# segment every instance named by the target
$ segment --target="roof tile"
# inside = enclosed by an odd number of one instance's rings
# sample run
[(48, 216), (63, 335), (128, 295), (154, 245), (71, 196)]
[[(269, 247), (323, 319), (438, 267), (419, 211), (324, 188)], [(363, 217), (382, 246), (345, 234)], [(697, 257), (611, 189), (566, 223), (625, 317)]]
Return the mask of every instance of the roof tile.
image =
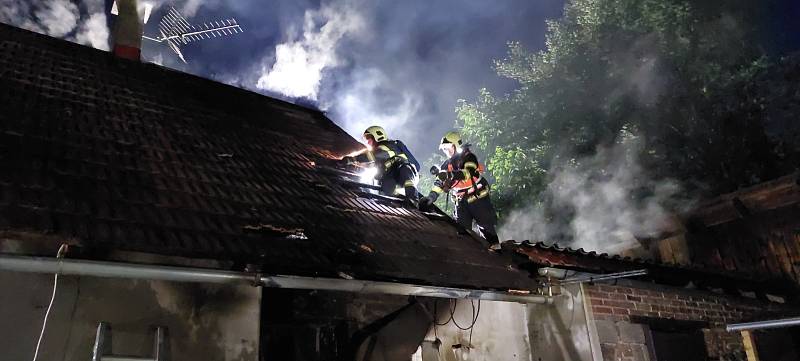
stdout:
[(501, 289), (533, 287), (526, 272), (508, 268), (507, 260), (485, 250), (485, 245), (467, 235), (459, 234), (451, 221), (426, 216), (391, 199), (374, 196), (338, 175), (325, 172), (312, 164), (358, 149), (360, 145), (319, 112), (152, 65), (129, 62), (102, 52), (0, 25), (0, 109), (0, 230), (36, 230), (77, 238), (84, 246), (254, 263), (271, 273), (335, 276), (342, 271), (364, 279), (390, 280), (442, 285)]

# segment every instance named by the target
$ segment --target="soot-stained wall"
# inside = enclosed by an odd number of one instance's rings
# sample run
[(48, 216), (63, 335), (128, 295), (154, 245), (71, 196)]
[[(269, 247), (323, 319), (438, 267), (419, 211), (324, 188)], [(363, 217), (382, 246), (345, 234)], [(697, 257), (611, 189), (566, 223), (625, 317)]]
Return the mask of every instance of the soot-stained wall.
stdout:
[[(528, 327), (529, 312), (527, 306), (519, 303), (491, 301), (480, 301), (480, 313), (477, 312), (478, 301), (462, 300), (453, 301), (439, 300), (437, 308), (438, 322), (445, 325), (436, 326), (436, 330), (431, 329), (425, 339), (430, 340), (437, 338), (441, 341), (438, 352), (440, 361), (458, 361), (462, 360), (481, 361), (522, 361), (537, 360), (532, 358)], [(460, 328), (468, 328), (472, 324), (474, 314), (476, 316), (470, 342), (470, 330), (464, 330)], [(448, 306), (455, 306), (451, 321)]]
[[(256, 287), (130, 280), (88, 277), (60, 276), (56, 296), (41, 346), (39, 360), (80, 361), (90, 360), (98, 322), (108, 322), (112, 330), (112, 350), (114, 354), (149, 356), (153, 351), (154, 330), (156, 326), (166, 326), (169, 361), (192, 360), (257, 361), (259, 346), (259, 314), (261, 290)], [(0, 272), (0, 351), (4, 360), (31, 360), (52, 291), (53, 275)]]

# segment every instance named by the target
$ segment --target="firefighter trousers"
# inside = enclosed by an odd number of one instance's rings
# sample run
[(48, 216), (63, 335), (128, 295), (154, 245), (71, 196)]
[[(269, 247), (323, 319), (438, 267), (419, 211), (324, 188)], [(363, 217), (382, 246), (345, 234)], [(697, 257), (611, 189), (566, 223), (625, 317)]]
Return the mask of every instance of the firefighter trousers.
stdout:
[(398, 187), (403, 187), (407, 197), (414, 200), (418, 199), (418, 193), (415, 186), (417, 181), (417, 174), (411, 166), (407, 164), (404, 164), (388, 172), (380, 179), (381, 193), (385, 195), (394, 196)]
[(491, 244), (500, 243), (496, 231), (497, 215), (488, 195), (484, 197), (476, 199), (472, 202), (468, 202), (467, 197), (463, 197), (457, 202), (455, 212), (456, 221), (463, 227), (467, 229), (472, 229), (473, 220), (477, 225), (479, 230), (483, 238)]

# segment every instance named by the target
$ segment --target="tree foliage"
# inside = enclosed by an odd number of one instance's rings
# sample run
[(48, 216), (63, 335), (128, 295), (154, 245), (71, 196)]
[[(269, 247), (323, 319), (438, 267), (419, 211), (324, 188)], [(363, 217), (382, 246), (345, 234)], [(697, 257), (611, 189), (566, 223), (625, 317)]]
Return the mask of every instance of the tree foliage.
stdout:
[(496, 73), (520, 83), (513, 92), (499, 96), (482, 89), (474, 102), (460, 101), (457, 107), (457, 124), (467, 138), (482, 152), (495, 182), (494, 200), (501, 212), (536, 202), (548, 183), (548, 171), (557, 165), (578, 162), (598, 149), (619, 143), (623, 136), (634, 137), (640, 145), (638, 158), (652, 177), (669, 177), (682, 180), (693, 190), (716, 193), (778, 176), (790, 169), (788, 152), (775, 152), (777, 142), (765, 132), (763, 115), (770, 99), (756, 96), (760, 90), (751, 85), (776, 65), (767, 57), (760, 43), (762, 24), (769, 18), (766, 3), (743, 0), (708, 2), (677, 0), (573, 0), (567, 4), (562, 18), (549, 22), (545, 51), (530, 52), (517, 43), (510, 43), (507, 57), (495, 63)]

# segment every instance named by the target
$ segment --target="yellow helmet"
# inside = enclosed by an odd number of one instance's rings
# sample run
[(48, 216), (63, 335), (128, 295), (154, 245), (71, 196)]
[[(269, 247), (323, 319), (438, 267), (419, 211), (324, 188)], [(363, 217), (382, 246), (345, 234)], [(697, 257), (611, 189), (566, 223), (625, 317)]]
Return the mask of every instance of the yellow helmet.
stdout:
[(382, 127), (378, 126), (371, 126), (365, 130), (363, 134), (364, 137), (370, 136), (377, 142), (385, 141), (389, 139), (388, 138), (385, 131)]
[(454, 131), (453, 131), (446, 133), (442, 138), (440, 143), (440, 147), (447, 144), (452, 144), (456, 146), (456, 149), (460, 149), (463, 145), (461, 137), (459, 133)]

